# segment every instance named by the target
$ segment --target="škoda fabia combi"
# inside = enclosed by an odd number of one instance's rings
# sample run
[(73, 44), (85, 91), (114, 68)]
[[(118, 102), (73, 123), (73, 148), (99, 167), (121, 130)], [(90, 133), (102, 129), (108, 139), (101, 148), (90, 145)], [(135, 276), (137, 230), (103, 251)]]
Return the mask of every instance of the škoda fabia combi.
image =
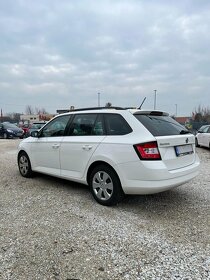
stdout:
[(151, 194), (165, 191), (189, 181), (197, 175), (199, 167), (199, 160), (195, 150), (195, 136), (178, 123), (165, 112), (133, 109), (116, 108), (103, 108), (81, 109), (58, 115), (39, 130), (32, 133), (31, 137), (23, 140), (19, 145), (18, 158), (18, 164), (21, 175), (25, 177), (31, 177), (34, 171), (89, 185), (93, 196), (97, 202), (103, 205), (113, 205), (119, 202), (125, 194)]

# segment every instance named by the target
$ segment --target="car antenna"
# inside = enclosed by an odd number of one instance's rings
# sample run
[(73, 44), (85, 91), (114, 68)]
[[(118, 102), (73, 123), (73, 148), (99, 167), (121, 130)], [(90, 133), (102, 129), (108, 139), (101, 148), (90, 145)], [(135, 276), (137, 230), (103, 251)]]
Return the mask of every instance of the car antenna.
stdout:
[(141, 104), (138, 109), (141, 109), (142, 106), (146, 99), (146, 98), (145, 96)]

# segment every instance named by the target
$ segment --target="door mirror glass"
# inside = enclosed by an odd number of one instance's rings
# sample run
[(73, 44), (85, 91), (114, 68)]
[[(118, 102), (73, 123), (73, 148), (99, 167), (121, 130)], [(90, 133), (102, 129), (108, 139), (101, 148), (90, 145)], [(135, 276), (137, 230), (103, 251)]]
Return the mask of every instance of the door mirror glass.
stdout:
[(32, 131), (30, 134), (31, 137), (38, 138), (39, 134), (38, 135), (38, 131)]

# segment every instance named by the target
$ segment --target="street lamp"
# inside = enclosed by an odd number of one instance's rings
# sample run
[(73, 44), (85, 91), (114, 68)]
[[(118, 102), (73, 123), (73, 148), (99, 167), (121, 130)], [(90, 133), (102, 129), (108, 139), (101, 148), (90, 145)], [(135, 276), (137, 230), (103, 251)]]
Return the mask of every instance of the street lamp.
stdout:
[(154, 110), (156, 110), (156, 96), (157, 90), (155, 88), (154, 93), (155, 93), (154, 98)]
[(100, 107), (100, 93), (98, 93), (98, 107)]

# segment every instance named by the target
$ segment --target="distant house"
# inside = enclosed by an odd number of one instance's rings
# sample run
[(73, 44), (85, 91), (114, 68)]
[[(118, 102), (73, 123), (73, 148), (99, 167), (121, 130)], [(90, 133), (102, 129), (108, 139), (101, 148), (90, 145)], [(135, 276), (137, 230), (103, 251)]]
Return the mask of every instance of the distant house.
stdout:
[(191, 117), (175, 117), (175, 120), (179, 123), (183, 125), (187, 125), (185, 124), (190, 123), (191, 119)]
[(37, 114), (35, 115), (20, 115), (20, 121), (24, 122), (22, 123), (27, 122), (32, 123), (38, 121), (39, 121), (39, 115)]
[(42, 121), (48, 121), (55, 116), (55, 114), (51, 115), (53, 114), (37, 114), (35, 115), (20, 115), (20, 121), (23, 123), (32, 123)]
[(175, 120), (179, 123), (184, 126), (189, 130), (192, 131), (193, 128), (192, 123), (192, 118), (190, 117), (175, 117)]

